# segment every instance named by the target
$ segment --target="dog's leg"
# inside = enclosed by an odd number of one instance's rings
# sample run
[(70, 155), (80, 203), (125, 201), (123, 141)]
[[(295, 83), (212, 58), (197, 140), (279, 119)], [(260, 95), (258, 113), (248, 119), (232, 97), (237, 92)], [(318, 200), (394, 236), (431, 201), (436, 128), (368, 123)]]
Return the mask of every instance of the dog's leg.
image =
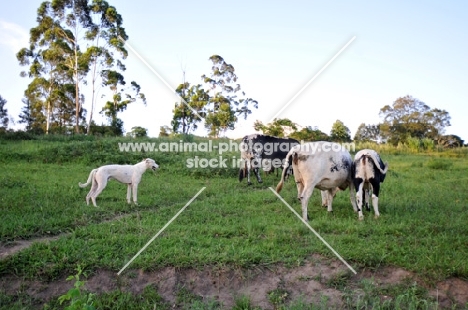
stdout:
[(89, 200), (93, 191), (93, 189), (92, 187), (86, 197), (86, 202), (88, 206), (89, 204)]
[(95, 207), (97, 207), (96, 203), (96, 199), (99, 194), (103, 191), (107, 184), (107, 180), (105, 179), (98, 180), (96, 180), (97, 185), (97, 189), (96, 189), (91, 197), (91, 199)]
[[(88, 206), (89, 204), (89, 199), (93, 197), (95, 192), (96, 191), (98, 186), (97, 182), (95, 178), (95, 175), (93, 175), (92, 183), (91, 188), (88, 194), (87, 193), (86, 200)], [(92, 203), (95, 205), (95, 202)]]
[(131, 204), (131, 198), (132, 184), (130, 183), (131, 184), (127, 184), (127, 203), (130, 204)]
[(134, 183), (132, 184), (133, 194), (133, 201), (135, 205), (138, 205), (137, 200), (137, 193), (138, 183)]

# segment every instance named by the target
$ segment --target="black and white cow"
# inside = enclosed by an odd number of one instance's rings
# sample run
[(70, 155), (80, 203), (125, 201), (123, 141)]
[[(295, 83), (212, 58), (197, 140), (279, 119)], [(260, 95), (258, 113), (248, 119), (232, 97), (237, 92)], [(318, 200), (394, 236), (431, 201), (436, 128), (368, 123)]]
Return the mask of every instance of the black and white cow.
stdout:
[(380, 185), (384, 180), (388, 169), (388, 163), (384, 164), (377, 152), (369, 149), (364, 149), (355, 154), (353, 168), (353, 181), (357, 192), (356, 197), (358, 208), (361, 210), (364, 203), (366, 206), (367, 210), (370, 210), (369, 203), (369, 192), (372, 192), (372, 204), (374, 209), (375, 217), (377, 219), (380, 215), (378, 208), (378, 200)]
[[(336, 143), (323, 141), (306, 143), (293, 147), (287, 155), (285, 162), (286, 167), (292, 158), (292, 166), (298, 193), (298, 198), (301, 202), (302, 208), (302, 215), (304, 220), (308, 220), (307, 209), (309, 200), (315, 187), (322, 191), (322, 203), (326, 203), (329, 212), (331, 212), (333, 199), (338, 190), (345, 190), (349, 185), (350, 191), (350, 199), (355, 211), (358, 212), (355, 199), (355, 190), (352, 178), (352, 159), (350, 153), (340, 145)], [(279, 193), (283, 186), (286, 168), (284, 169), (281, 180), (275, 190)]]
[(250, 171), (253, 170), (259, 183), (263, 182), (261, 177), (259, 168), (263, 168), (263, 170), (270, 171), (274, 168), (283, 168), (283, 162), (290, 149), (295, 145), (299, 144), (299, 141), (289, 138), (282, 138), (259, 134), (253, 134), (244, 137), (240, 143), (241, 157), (243, 164), (239, 172), (239, 181), (241, 181), (247, 176), (248, 185), (252, 185), (250, 178)]

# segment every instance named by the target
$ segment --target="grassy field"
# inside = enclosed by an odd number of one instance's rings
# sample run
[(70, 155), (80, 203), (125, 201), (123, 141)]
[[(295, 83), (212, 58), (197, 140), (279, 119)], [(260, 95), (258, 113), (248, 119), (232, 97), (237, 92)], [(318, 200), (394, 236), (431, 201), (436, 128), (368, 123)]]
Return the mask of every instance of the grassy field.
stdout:
[[(127, 139), (54, 138), (26, 141), (0, 141), (0, 162), (2, 166), (0, 177), (0, 194), (2, 219), (0, 227), (0, 246), (7, 247), (19, 240), (48, 236), (61, 236), (57, 240), (46, 243), (37, 243), (0, 261), (0, 277), (16, 276), (26, 280), (54, 281), (64, 276), (75, 274), (78, 264), (89, 273), (104, 270), (118, 272), (201, 188), (207, 187), (180, 216), (129, 266), (129, 270), (151, 271), (166, 267), (201, 268), (208, 266), (227, 269), (253, 269), (282, 264), (288, 267), (300, 266), (314, 252), (329, 258), (335, 257), (291, 212), (267, 187), (276, 187), (279, 178), (269, 174), (261, 185), (254, 181), (253, 187), (237, 181), (237, 168), (187, 169), (186, 160), (195, 156), (217, 158), (219, 153), (190, 152), (140, 153), (119, 152), (118, 143)], [(468, 156), (466, 151), (411, 154), (393, 149), (380, 151), (384, 161), (389, 161), (389, 172), (382, 186), (379, 205), (382, 216), (377, 221), (366, 211), (364, 221), (359, 222), (349, 202), (348, 192), (338, 194), (334, 202), (334, 212), (330, 215), (320, 205), (320, 195), (316, 190), (309, 204), (310, 225), (358, 271), (395, 265), (417, 274), (429, 284), (452, 277), (468, 280), (468, 191)], [(85, 182), (91, 169), (110, 163), (133, 163), (150, 156), (160, 165), (159, 171), (145, 173), (139, 187), (139, 205), (126, 205), (126, 186), (112, 181), (97, 199), (98, 208), (86, 205), (85, 197), (89, 189), (78, 188), (78, 182)], [(167, 306), (155, 292), (148, 290), (144, 299), (120, 293), (95, 295), (96, 304), (103, 308), (111, 301), (119, 300), (137, 308), (144, 308), (142, 303), (151, 300), (162, 308)], [(0, 304), (4, 309), (41, 304), (36, 300), (26, 300), (0, 291)], [(295, 184), (291, 179), (280, 194), (300, 213)], [(217, 308), (213, 304), (199, 302), (188, 293), (186, 300), (181, 302), (182, 308)], [(287, 307), (299, 309), (320, 309), (320, 305), (307, 305), (295, 300)], [(243, 298), (236, 301), (237, 309), (254, 308)], [(393, 293), (402, 296), (408, 292), (407, 287)], [(229, 152), (222, 155), (231, 159), (239, 153)], [(51, 307), (60, 307), (56, 298)], [(157, 143), (170, 141), (151, 139)]]

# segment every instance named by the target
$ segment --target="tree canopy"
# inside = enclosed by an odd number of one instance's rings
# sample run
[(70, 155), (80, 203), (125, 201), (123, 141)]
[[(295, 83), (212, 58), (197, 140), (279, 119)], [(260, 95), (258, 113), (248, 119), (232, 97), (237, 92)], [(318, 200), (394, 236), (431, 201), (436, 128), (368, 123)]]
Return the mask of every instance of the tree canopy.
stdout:
[(173, 118), (171, 122), (173, 132), (180, 132), (183, 134), (188, 134), (189, 132), (198, 128), (198, 123), (202, 121), (202, 117), (206, 116), (205, 108), (208, 103), (209, 98), (209, 94), (203, 89), (201, 84), (190, 86), (190, 83), (184, 82), (177, 87), (176, 92), (181, 99), (180, 101), (175, 103), (173, 114)]
[(213, 55), (208, 59), (212, 62), (211, 73), (208, 75), (202, 75), (203, 84), (191, 84), (185, 81), (177, 87), (176, 92), (180, 96), (180, 101), (175, 103), (171, 124), (173, 132), (187, 134), (191, 131), (197, 129), (200, 121), (204, 120), (204, 125), (210, 137), (219, 137), (220, 134), (234, 129), (239, 117), (247, 118), (253, 108), (258, 108), (258, 102), (254, 99), (245, 97), (245, 93), (241, 90), (241, 86), (237, 82), (237, 76), (233, 65), (229, 64), (219, 55)]
[(132, 127), (130, 133), (129, 131), (126, 135), (131, 137), (134, 138), (146, 138), (147, 136), (147, 129), (140, 126), (134, 126), (136, 127)]
[(330, 140), (336, 142), (350, 142), (351, 140), (350, 131), (348, 127), (344, 125), (343, 121), (337, 120), (336, 120), (334, 124), (333, 123), (332, 128), (330, 132)]
[(205, 127), (209, 130), (209, 136), (218, 137), (221, 132), (225, 133), (228, 130), (234, 129), (235, 124), (238, 120), (238, 116), (243, 116), (245, 120), (250, 113), (252, 108), (258, 108), (258, 103), (255, 99), (245, 97), (245, 93), (241, 90), (241, 86), (237, 82), (237, 76), (233, 65), (229, 64), (219, 55), (212, 55), (209, 59), (212, 63), (212, 71), (210, 75), (202, 75), (203, 82), (208, 85), (211, 91), (206, 109)]
[(353, 139), (354, 141), (359, 142), (381, 142), (382, 140), (380, 132), (380, 124), (376, 125), (366, 125), (365, 123), (361, 123), (357, 130)]
[(320, 130), (317, 127), (307, 126), (300, 130), (296, 131), (289, 135), (289, 137), (293, 138), (299, 141), (329, 141), (330, 137), (325, 133)]
[(291, 120), (286, 118), (282, 119), (277, 119), (275, 118), (272, 122), (266, 125), (265, 125), (260, 121), (259, 120), (255, 121), (254, 125), (254, 129), (257, 131), (262, 131), (263, 134), (268, 135), (279, 137), (284, 137), (290, 134), (288, 133), (287, 133), (285, 129), (289, 129), (293, 132), (297, 131), (298, 127), (297, 128), (297, 124), (293, 123)]
[(8, 127), (9, 119), (8, 115), (8, 111), (5, 107), (7, 100), (5, 99), (0, 95), (0, 128), (5, 129)]
[(448, 111), (437, 109), (432, 109), (425, 103), (408, 95), (407, 96), (396, 99), (393, 104), (384, 106), (380, 111), (380, 115), (383, 120), (380, 126), (380, 131), (383, 137), (390, 143), (395, 145), (399, 142), (404, 142), (411, 137), (420, 139), (424, 138), (437, 139), (438, 136), (442, 135), (446, 127), (450, 126), (450, 117)]

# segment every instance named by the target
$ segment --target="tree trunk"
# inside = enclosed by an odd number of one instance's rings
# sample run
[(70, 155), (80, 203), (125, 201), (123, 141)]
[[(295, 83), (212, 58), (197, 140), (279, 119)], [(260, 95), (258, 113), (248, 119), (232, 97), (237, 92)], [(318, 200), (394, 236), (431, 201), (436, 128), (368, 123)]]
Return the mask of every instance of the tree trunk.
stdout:
[(91, 129), (91, 124), (93, 115), (93, 111), (91, 109), (90, 115), (89, 124), (88, 122), (87, 130), (86, 134), (89, 135), (91, 132), (90, 127)]
[(78, 58), (76, 48), (76, 43), (75, 46), (75, 84), (75, 90), (76, 94), (75, 100), (76, 108), (75, 115), (76, 119), (75, 132), (78, 134), (80, 132), (79, 125), (80, 105), (79, 98), (79, 91), (78, 68)]
[(187, 108), (183, 105), (182, 101), (181, 103), (183, 107), (182, 123), (183, 129), (183, 134), (186, 134), (186, 128), (185, 117), (186, 119), (185, 110), (186, 112), (185, 108)]
[(46, 129), (46, 136), (49, 132), (50, 120), (50, 97), (47, 101), (47, 112)]
[[(87, 128), (87, 133), (85, 134), (89, 135), (91, 132), (91, 126), (93, 118), (93, 114), (95, 102), (96, 90), (96, 80), (97, 62), (96, 55), (94, 55), (93, 67), (92, 80), (92, 90), (91, 105), (90, 116)], [(96, 46), (99, 46), (99, 34), (97, 37)], [(100, 29), (99, 32), (100, 34)]]
[(47, 99), (47, 111), (46, 128), (46, 134), (48, 134), (49, 133), (50, 123), (51, 105), (50, 102), (51, 99), (50, 96), (52, 87), (50, 85), (49, 88), (49, 95)]

